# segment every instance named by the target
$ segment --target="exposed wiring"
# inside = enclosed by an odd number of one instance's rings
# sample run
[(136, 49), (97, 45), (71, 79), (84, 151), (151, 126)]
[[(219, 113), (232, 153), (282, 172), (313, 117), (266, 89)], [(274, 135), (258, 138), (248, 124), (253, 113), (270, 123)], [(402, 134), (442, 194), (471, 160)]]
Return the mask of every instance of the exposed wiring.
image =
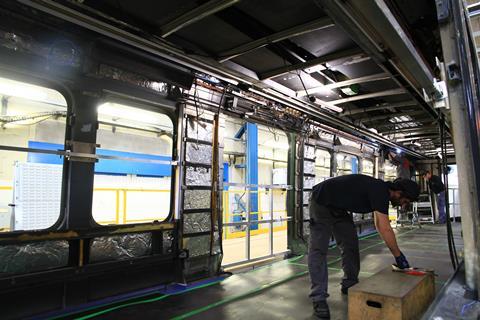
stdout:
[(315, 97), (314, 96), (310, 96), (310, 95), (307, 90), (302, 78), (300, 74), (300, 71), (297, 71), (297, 75), (299, 78), (304, 89), (306, 94), (309, 101), (313, 103), (315, 101)]

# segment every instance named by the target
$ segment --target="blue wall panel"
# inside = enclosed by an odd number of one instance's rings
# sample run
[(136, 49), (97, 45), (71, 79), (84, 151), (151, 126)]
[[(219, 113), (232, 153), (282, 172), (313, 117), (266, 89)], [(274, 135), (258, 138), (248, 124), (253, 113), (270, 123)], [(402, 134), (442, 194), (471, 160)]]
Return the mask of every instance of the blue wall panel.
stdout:
[[(100, 159), (95, 165), (95, 173), (102, 174), (131, 174), (145, 176), (171, 176), (172, 169), (170, 165), (134, 161), (124, 160), (120, 160)], [(171, 161), (171, 157), (118, 151), (103, 149), (97, 149), (97, 154), (100, 155), (122, 157), (138, 159), (157, 160), (162, 160)], [(27, 161), (36, 163), (63, 164), (63, 157), (56, 155), (33, 153), (29, 153), (28, 156)], [(29, 141), (28, 146), (30, 148), (50, 150), (63, 150), (64, 146), (59, 144), (45, 143), (41, 142)]]

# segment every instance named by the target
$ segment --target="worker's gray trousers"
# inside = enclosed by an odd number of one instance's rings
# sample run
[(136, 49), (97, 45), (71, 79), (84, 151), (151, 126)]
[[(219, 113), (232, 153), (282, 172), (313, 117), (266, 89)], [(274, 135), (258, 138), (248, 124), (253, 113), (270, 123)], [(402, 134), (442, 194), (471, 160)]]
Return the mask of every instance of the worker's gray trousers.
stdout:
[(342, 266), (344, 273), (341, 285), (346, 288), (350, 287), (357, 283), (360, 265), (359, 245), (355, 226), (351, 215), (342, 210), (335, 210), (319, 204), (312, 200), (310, 202), (310, 239), (308, 259), (309, 272), (312, 286), (310, 297), (314, 302), (325, 300), (329, 296), (327, 292), (328, 286), (328, 272), (327, 255), (330, 239), (333, 231), (336, 242), (341, 251), (342, 261)]

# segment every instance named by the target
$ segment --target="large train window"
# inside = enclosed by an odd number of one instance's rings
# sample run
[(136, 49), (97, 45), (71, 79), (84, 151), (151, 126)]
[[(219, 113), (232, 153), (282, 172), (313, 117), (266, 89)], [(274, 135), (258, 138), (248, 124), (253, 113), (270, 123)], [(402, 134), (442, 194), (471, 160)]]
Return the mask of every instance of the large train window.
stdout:
[(95, 221), (100, 224), (122, 224), (143, 223), (166, 220), (170, 212), (171, 178), (172, 168), (170, 162), (172, 158), (173, 143), (172, 139), (173, 123), (167, 115), (136, 106), (132, 106), (110, 102), (106, 102), (98, 107), (99, 128), (97, 132), (97, 142), (100, 146), (97, 150), (100, 159), (95, 165), (93, 207), (92, 211)]
[(361, 173), (365, 175), (372, 176), (373, 178), (374, 174), (374, 163), (372, 160), (368, 159), (362, 159), (362, 171)]
[(64, 97), (57, 91), (39, 86), (0, 77), (0, 96), (1, 100), (0, 123), (0, 232), (46, 229), (54, 225), (59, 218), (62, 186), (63, 157), (61, 154), (64, 149), (67, 111), (67, 103)]
[(315, 153), (315, 184), (317, 184), (329, 178), (330, 178), (331, 156), (330, 152), (326, 150), (316, 148)]
[(339, 153), (336, 155), (337, 167), (337, 176), (339, 176), (358, 173), (358, 159), (356, 156), (348, 154), (343, 153)]

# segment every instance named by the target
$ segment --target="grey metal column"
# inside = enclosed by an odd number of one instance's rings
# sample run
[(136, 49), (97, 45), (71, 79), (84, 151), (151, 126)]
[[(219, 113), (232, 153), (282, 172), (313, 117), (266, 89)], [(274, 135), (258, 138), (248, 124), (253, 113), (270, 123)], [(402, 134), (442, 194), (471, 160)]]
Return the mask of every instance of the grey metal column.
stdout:
[[(480, 271), (479, 250), (480, 246), (479, 217), (478, 181), (476, 175), (480, 167), (480, 163), (476, 162), (474, 157), (478, 152), (477, 128), (472, 127), (471, 119), (478, 110), (478, 102), (475, 97), (478, 93), (471, 77), (475, 72), (471, 63), (478, 57), (470, 55), (468, 40), (463, 37), (467, 34), (466, 23), (462, 1), (458, 0), (451, 1), (437, 1), (437, 7), (438, 11), (444, 61), (447, 63), (447, 75), (449, 100), (455, 150), (459, 178), (459, 191), (464, 243), (464, 255), (467, 285), (476, 295), (480, 286)], [(439, 5), (446, 6), (446, 11), (440, 10)]]

